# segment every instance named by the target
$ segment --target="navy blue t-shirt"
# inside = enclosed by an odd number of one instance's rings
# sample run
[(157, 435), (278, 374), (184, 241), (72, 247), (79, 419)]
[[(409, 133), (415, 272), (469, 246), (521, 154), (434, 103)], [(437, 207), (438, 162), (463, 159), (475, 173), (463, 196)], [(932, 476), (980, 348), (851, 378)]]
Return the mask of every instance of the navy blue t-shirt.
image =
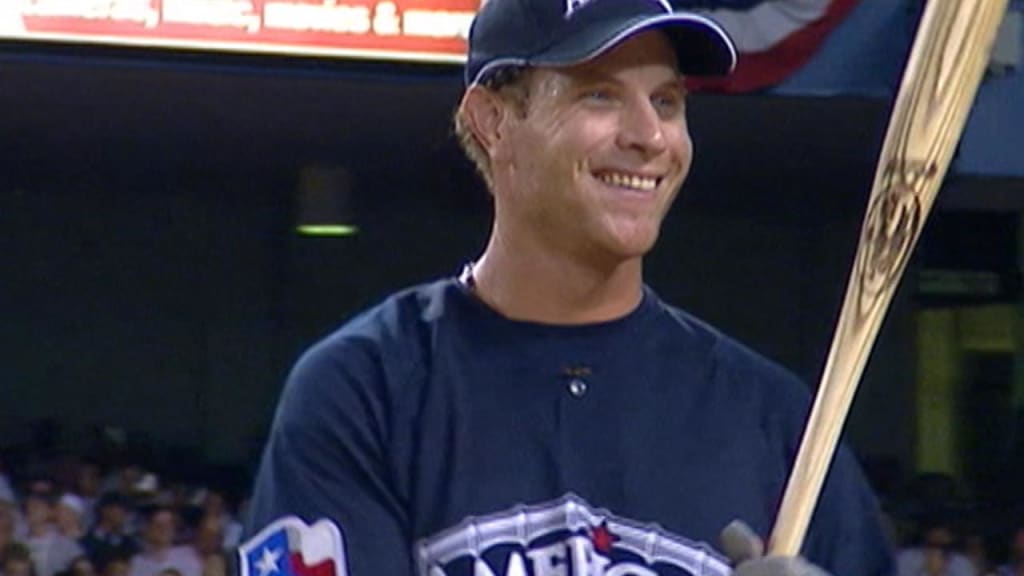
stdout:
[[(484, 304), (454, 278), (402, 291), (354, 319), (309, 350), (295, 366), (283, 391), (255, 486), (248, 528), (250, 534), (277, 518), (292, 514), (310, 522), (327, 517), (340, 527), (347, 554), (341, 574), (373, 576), (725, 575), (729, 567), (715, 549), (721, 529), (733, 519), (742, 519), (763, 536), (770, 531), (810, 405), (807, 388), (795, 376), (691, 316), (662, 302), (648, 287), (638, 308), (619, 320), (585, 326), (560, 326), (508, 320)], [(804, 555), (838, 576), (887, 576), (893, 573), (891, 555), (880, 526), (878, 506), (850, 453), (842, 448), (833, 465), (809, 533)]]

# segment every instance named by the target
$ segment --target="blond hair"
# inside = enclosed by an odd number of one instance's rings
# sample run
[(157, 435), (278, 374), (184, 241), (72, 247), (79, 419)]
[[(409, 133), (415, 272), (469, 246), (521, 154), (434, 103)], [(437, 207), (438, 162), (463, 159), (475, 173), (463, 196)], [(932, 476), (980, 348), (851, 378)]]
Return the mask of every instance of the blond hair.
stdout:
[[(522, 66), (511, 66), (499, 69), (479, 82), (480, 86), (496, 94), (513, 105), (520, 116), (524, 116), (528, 107), (529, 100), (528, 73), (530, 69)], [(455, 111), (453, 118), (454, 133), (463, 152), (474, 164), (487, 185), (488, 189), (492, 189), (493, 181), (490, 158), (486, 150), (469, 127), (464, 108), (461, 104)]]

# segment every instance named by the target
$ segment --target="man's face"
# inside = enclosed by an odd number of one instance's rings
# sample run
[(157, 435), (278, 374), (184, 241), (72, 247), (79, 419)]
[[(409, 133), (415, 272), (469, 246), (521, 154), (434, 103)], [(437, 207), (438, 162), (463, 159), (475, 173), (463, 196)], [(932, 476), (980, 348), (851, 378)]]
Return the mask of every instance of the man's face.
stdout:
[(936, 527), (929, 530), (925, 535), (924, 544), (925, 570), (928, 575), (935, 576), (943, 573), (948, 562), (953, 549), (954, 537), (952, 533), (947, 529), (943, 527)]
[(78, 479), (78, 489), (80, 494), (89, 496), (93, 496), (99, 493), (101, 479), (99, 469), (94, 465), (86, 464), (79, 470)]
[(48, 501), (40, 497), (34, 496), (29, 496), (26, 501), (25, 506), (25, 514), (27, 523), (32, 526), (41, 526), (50, 522), (52, 517), (52, 507)]
[(524, 114), (509, 113), (508, 130), (490, 152), (495, 181), (497, 226), (515, 234), (523, 234), (551, 250), (592, 261), (614, 263), (644, 255), (656, 241), (661, 223), (689, 169), (693, 150), (685, 119), (685, 95), (672, 46), (662, 32), (649, 31), (630, 38), (611, 51), (585, 64), (566, 68), (538, 68), (529, 75), (529, 100)]
[(56, 523), (59, 528), (67, 533), (81, 528), (82, 519), (79, 513), (70, 507), (65, 505), (57, 505), (54, 511), (54, 518)]
[(69, 572), (71, 576), (95, 576), (95, 569), (91, 561), (87, 558), (83, 557), (75, 560), (71, 565)]
[(130, 565), (128, 561), (123, 559), (116, 559), (107, 563), (103, 572), (103, 576), (126, 576), (129, 572)]
[(213, 516), (207, 516), (198, 525), (194, 538), (194, 547), (203, 557), (223, 549), (223, 531), (218, 521)]
[(224, 513), (226, 508), (225, 502), (223, 496), (219, 493), (214, 491), (210, 491), (204, 500), (203, 505), (206, 514), (211, 515), (220, 515)]
[(127, 511), (121, 504), (107, 504), (100, 509), (100, 519), (106, 528), (116, 530), (122, 529), (126, 523), (127, 519)]
[(161, 548), (170, 546), (174, 541), (176, 531), (175, 518), (173, 514), (168, 510), (160, 510), (151, 516), (147, 526), (146, 535), (147, 542), (152, 546)]

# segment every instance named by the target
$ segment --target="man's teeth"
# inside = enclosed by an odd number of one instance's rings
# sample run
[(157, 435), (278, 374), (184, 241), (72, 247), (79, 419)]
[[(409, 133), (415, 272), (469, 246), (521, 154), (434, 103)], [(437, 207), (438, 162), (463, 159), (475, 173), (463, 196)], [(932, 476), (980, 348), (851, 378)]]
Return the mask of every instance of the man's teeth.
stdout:
[(617, 173), (602, 173), (597, 176), (598, 179), (607, 184), (615, 186), (647, 191), (654, 190), (657, 186), (658, 182), (658, 178), (653, 178)]

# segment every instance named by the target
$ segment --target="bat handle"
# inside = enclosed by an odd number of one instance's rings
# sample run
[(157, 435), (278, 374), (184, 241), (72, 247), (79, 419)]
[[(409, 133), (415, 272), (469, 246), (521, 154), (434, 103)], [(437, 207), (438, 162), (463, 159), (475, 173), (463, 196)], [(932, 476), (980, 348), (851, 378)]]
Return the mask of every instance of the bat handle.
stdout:
[[(838, 444), (839, 434), (848, 404), (828, 410), (823, 407), (829, 399), (819, 396), (812, 411), (797, 458), (793, 466), (776, 522), (767, 544), (768, 555), (795, 556), (800, 554), (803, 542), (834, 453)], [(823, 413), (828, 413), (836, 420), (824, 422)]]

